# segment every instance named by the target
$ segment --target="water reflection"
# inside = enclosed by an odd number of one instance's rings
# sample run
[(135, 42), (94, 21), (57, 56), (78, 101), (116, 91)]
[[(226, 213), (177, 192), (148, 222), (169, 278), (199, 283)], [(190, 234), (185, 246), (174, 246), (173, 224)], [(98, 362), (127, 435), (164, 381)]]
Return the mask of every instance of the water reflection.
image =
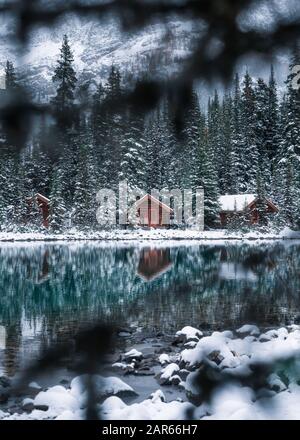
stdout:
[(160, 276), (165, 272), (172, 266), (172, 262), (170, 258), (170, 249), (145, 248), (141, 250), (140, 258), (137, 272), (145, 281), (150, 281)]
[(82, 326), (90, 323), (99, 318), (119, 322), (133, 322), (154, 331), (172, 332), (187, 324), (210, 328), (232, 328), (249, 321), (264, 327), (290, 323), (299, 318), (300, 294), (300, 244), (295, 242), (276, 242), (257, 245), (231, 243), (216, 245), (199, 245), (142, 247), (137, 245), (81, 244), (45, 244), (25, 245), (1, 244), (0, 249), (0, 367), (12, 376), (22, 363), (51, 342), (65, 340)]

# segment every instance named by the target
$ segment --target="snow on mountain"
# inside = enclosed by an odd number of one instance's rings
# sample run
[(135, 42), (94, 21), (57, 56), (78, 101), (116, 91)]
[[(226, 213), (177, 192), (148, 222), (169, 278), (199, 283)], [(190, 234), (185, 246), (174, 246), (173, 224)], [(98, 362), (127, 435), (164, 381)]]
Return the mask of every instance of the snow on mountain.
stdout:
[[(129, 80), (142, 72), (146, 72), (153, 76), (169, 76), (180, 69), (180, 61), (187, 57), (190, 52), (195, 37), (201, 32), (202, 26), (191, 21), (183, 21), (171, 16), (167, 24), (153, 23), (141, 32), (129, 33), (123, 33), (116, 18), (100, 22), (89, 17), (84, 19), (71, 14), (64, 17), (51, 28), (43, 28), (32, 31), (27, 48), (21, 52), (13, 41), (14, 29), (14, 21), (6, 15), (0, 15), (0, 70), (8, 59), (14, 62), (18, 69), (22, 79), (42, 99), (47, 100), (52, 95), (54, 88), (51, 80), (61, 44), (63, 35), (68, 34), (75, 59), (75, 64), (78, 74), (79, 84), (87, 80), (94, 84), (100, 81), (105, 81), (109, 70), (113, 63), (119, 67)], [(288, 71), (289, 59), (287, 52), (277, 54), (273, 59), (251, 55), (242, 58), (237, 66), (237, 71), (243, 74), (247, 68), (254, 77), (261, 76), (268, 80), (271, 61), (275, 66), (275, 71), (281, 91)], [(268, 29), (274, 25), (274, 16), (271, 12), (270, 5), (264, 1), (259, 8), (247, 10), (240, 17), (240, 27), (253, 27), (263, 31)], [(291, 14), (298, 15), (299, 9), (298, 0), (289, 0), (289, 2), (274, 0), (278, 14), (288, 20)], [(205, 85), (205, 98), (214, 87), (221, 88), (217, 85)], [(46, 5), (52, 5), (45, 0)]]
[[(154, 75), (170, 75), (179, 68), (180, 61), (189, 54), (193, 39), (198, 31), (195, 25), (189, 21), (169, 21), (167, 25), (157, 24), (149, 25), (143, 32), (135, 33), (123, 33), (115, 18), (103, 23), (95, 20), (85, 19), (70, 15), (50, 29), (43, 28), (35, 30), (31, 33), (27, 49), (20, 55), (16, 46), (9, 42), (12, 22), (7, 20), (0, 22), (1, 27), (0, 36), (0, 65), (4, 67), (7, 58), (12, 60), (18, 68), (24, 81), (35, 90), (44, 91), (45, 95), (52, 93), (53, 89), (51, 79), (64, 34), (68, 34), (73, 52), (79, 81), (89, 80), (96, 82), (100, 80), (104, 81), (112, 64), (116, 65), (128, 75), (135, 77), (141, 70)], [(161, 65), (157, 70), (158, 60)]]

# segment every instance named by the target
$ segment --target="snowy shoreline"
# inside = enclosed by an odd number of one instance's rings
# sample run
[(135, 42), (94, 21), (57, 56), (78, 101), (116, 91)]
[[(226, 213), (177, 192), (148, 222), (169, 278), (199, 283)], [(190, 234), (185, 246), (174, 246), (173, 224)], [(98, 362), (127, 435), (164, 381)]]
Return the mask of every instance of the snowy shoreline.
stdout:
[[(300, 419), (300, 391), (299, 378), (300, 326), (296, 325), (261, 331), (256, 325), (245, 325), (234, 331), (228, 330), (209, 333), (187, 326), (171, 337), (135, 339), (135, 343), (127, 346), (127, 351), (116, 353), (104, 375), (94, 375), (98, 403), (97, 408), (105, 420), (143, 419), (182, 420), (192, 417), (199, 420), (226, 419), (238, 420), (257, 419)], [(0, 419), (5, 420), (59, 420), (82, 419), (85, 415), (86, 392), (84, 382), (85, 376), (78, 376), (67, 382), (44, 389), (35, 383), (28, 384), (33, 392), (32, 397), (26, 397), (15, 411), (0, 410)], [(209, 365), (216, 372), (226, 373), (230, 378), (230, 382), (220, 383), (215, 387), (210, 401), (201, 401), (201, 387), (195, 378), (203, 365)], [(267, 371), (265, 384), (254, 391), (245, 381), (251, 376), (254, 363), (260, 362), (272, 366), (272, 370)], [(274, 370), (274, 363), (287, 361), (291, 356), (295, 358), (295, 365), (291, 368), (287, 362), (285, 369)], [(151, 392), (143, 395), (142, 400), (137, 398), (146, 383), (146, 378), (151, 378)], [(140, 379), (139, 389), (135, 387)]]
[(300, 240), (300, 231), (294, 231), (286, 228), (279, 232), (262, 232), (258, 230), (245, 233), (239, 232), (232, 232), (225, 230), (218, 230), (208, 231), (160, 229), (146, 230), (136, 229), (138, 230), (119, 230), (109, 231), (83, 232), (71, 230), (64, 233), (34, 232), (0, 232), (0, 242), (21, 242), (42, 241), (46, 242), (53, 241), (114, 241), (118, 242), (135, 241), (182, 241), (186, 240), (195, 241), (227, 241), (232, 240), (236, 241), (243, 240), (247, 240), (251, 241), (258, 240)]

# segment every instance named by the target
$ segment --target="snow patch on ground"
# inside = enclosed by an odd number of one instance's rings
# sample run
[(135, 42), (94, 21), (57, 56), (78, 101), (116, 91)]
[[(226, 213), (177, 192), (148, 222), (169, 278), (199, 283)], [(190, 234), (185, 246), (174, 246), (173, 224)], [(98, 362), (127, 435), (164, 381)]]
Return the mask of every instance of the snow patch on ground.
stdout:
[[(134, 393), (133, 388), (117, 377), (91, 376), (96, 386), (99, 412), (104, 419), (111, 420), (153, 419), (158, 420), (182, 420), (192, 417), (203, 420), (210, 419), (242, 420), (251, 419), (300, 419), (300, 326), (295, 325), (269, 330), (262, 333), (255, 325), (245, 325), (235, 331), (214, 332), (204, 336), (200, 330), (185, 327), (174, 336), (174, 343), (179, 345), (181, 351), (178, 355), (157, 354), (157, 360), (161, 365), (158, 381), (163, 377), (162, 385), (182, 387), (192, 403), (179, 400), (168, 401), (162, 390), (158, 389), (142, 402), (129, 404), (125, 401), (122, 393)], [(33, 401), (35, 409), (29, 413), (17, 414), (10, 414), (0, 411), (0, 419), (81, 419), (85, 417), (87, 376), (79, 376), (72, 380), (69, 390), (60, 385), (39, 392)], [(286, 366), (282, 376), (282, 370), (267, 373), (267, 382), (257, 393), (236, 378), (246, 378), (252, 373), (251, 366), (255, 362), (262, 362), (268, 365), (275, 361), (284, 361), (292, 356), (297, 360), (292, 368)], [(217, 386), (213, 392), (211, 401), (207, 403), (194, 400), (201, 395), (201, 385), (197, 380), (197, 368), (203, 365), (212, 365), (215, 371), (226, 372), (230, 380)], [(178, 341), (178, 335), (201, 336), (193, 347), (186, 348), (183, 341)], [(132, 349), (128, 353), (134, 353)]]
[(189, 229), (184, 230), (166, 229), (147, 229), (100, 231), (92, 231), (84, 232), (73, 229), (60, 234), (55, 234), (48, 231), (27, 233), (9, 232), (0, 232), (0, 242), (38, 241), (51, 241), (94, 240), (136, 241), (153, 240), (242, 240), (262, 240), (285, 239), (300, 239), (300, 231), (296, 231), (286, 228), (280, 232), (276, 231), (262, 232), (258, 229), (253, 228), (253, 230), (247, 233), (244, 233), (236, 231), (220, 230), (202, 231)]

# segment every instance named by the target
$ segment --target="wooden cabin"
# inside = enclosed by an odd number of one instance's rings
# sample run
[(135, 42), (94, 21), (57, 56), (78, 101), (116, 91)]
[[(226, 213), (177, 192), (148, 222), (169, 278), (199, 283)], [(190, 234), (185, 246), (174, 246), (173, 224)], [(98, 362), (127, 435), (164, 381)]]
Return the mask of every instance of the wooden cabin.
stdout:
[(147, 281), (151, 281), (156, 278), (160, 276), (172, 267), (172, 262), (170, 256), (170, 249), (147, 249), (142, 249), (141, 253), (137, 273), (143, 280)]
[[(220, 212), (220, 219), (222, 227), (226, 227), (229, 222), (235, 217), (244, 217), (248, 219), (250, 224), (258, 224), (260, 221), (260, 217), (258, 208), (258, 204), (259, 198), (254, 194), (237, 194), (235, 195), (224, 195), (219, 198)], [(265, 214), (268, 215), (277, 213), (279, 210), (270, 199), (264, 198), (264, 204)]]
[(136, 215), (138, 219), (138, 224), (141, 226), (146, 226), (155, 228), (169, 226), (170, 224), (170, 219), (173, 214), (173, 210), (168, 206), (160, 201), (149, 194), (147, 194), (135, 202), (134, 208), (136, 211)]
[(30, 213), (33, 209), (33, 204), (35, 203), (38, 208), (41, 215), (41, 223), (44, 227), (48, 228), (49, 226), (49, 210), (50, 200), (46, 197), (39, 193), (37, 193), (32, 197), (28, 198), (27, 201), (29, 208), (29, 216), (30, 218)]

